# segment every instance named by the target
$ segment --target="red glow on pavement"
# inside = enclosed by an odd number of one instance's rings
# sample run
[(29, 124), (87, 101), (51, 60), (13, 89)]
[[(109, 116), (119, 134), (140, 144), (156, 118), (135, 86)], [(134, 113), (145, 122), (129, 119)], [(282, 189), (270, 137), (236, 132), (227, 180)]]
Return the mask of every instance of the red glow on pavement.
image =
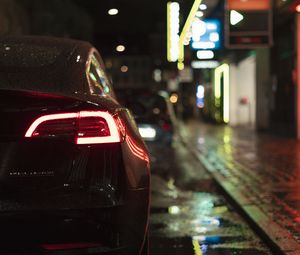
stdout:
[(73, 244), (71, 243), (69, 244), (42, 244), (41, 247), (45, 250), (62, 250), (73, 249), (77, 249), (92, 248), (101, 246), (100, 244), (96, 243), (77, 243)]

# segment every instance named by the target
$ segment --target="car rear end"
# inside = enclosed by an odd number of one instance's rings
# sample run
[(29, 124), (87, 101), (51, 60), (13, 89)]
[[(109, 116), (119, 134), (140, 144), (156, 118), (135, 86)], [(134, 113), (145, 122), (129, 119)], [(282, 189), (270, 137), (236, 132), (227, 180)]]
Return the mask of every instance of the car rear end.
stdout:
[[(41, 78), (32, 80), (27, 74), (34, 75), (34, 71), (26, 66), (26, 71), (9, 68), (10, 73), (5, 72), (0, 75), (0, 189), (0, 254), (99, 254), (111, 252), (117, 252), (121, 254), (138, 254), (144, 241), (149, 207), (149, 165), (146, 151), (132, 127), (126, 112), (116, 103), (104, 98), (94, 102), (78, 95), (68, 96), (64, 93), (51, 92), (56, 83), (68, 81), (68, 77), (62, 78), (58, 75), (53, 83), (45, 81), (43, 85), (54, 85), (50, 89), (46, 87), (46, 92), (41, 91), (42, 86), (34, 88), (35, 80), (39, 82)], [(137, 151), (136, 155), (144, 157), (135, 157), (131, 151)], [(25, 89), (20, 87), (23, 79)], [(130, 138), (131, 144), (127, 145)], [(46, 72), (43, 66), (42, 72)]]

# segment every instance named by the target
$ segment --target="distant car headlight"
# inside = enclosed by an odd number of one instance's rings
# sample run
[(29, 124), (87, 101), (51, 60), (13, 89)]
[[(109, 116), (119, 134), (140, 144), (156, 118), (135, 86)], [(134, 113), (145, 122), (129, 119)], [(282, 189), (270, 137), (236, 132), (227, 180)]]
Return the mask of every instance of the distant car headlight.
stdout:
[(155, 139), (156, 135), (156, 130), (154, 128), (147, 126), (140, 126), (138, 127), (140, 135), (146, 140), (150, 140), (150, 141)]

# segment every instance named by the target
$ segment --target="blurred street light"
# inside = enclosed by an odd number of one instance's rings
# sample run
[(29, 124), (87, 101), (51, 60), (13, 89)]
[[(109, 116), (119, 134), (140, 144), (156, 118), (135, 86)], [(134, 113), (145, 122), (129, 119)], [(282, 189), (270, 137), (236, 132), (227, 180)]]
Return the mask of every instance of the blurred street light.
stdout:
[(121, 66), (120, 70), (122, 70), (120, 71), (124, 73), (128, 71), (128, 66), (124, 65), (122, 66)]
[(123, 45), (119, 45), (116, 47), (116, 51), (119, 52), (124, 52), (125, 50), (125, 46)]
[(119, 11), (117, 10), (119, 9), (113, 8), (112, 8), (108, 10), (108, 14), (111, 15), (117, 15)]
[(205, 4), (200, 4), (199, 9), (202, 10), (206, 10), (207, 9), (207, 5)]

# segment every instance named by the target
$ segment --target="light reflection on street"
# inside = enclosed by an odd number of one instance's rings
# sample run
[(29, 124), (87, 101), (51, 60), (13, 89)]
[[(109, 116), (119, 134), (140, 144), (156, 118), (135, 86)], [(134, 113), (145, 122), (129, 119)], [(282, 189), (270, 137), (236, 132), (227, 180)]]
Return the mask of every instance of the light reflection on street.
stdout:
[[(170, 167), (169, 177), (161, 176), (157, 173), (152, 176), (152, 194), (150, 228), (150, 248), (151, 254), (159, 255), (171, 253), (174, 254), (197, 255), (224, 255), (236, 254), (263, 255), (270, 254), (245, 223), (244, 224), (239, 215), (235, 213), (222, 196), (217, 193), (207, 173), (185, 150), (183, 147), (175, 146), (175, 158)], [(221, 151), (226, 147), (228, 157), (232, 154), (231, 136), (230, 131), (224, 138), (224, 143), (219, 145)]]
[(177, 206), (170, 206), (168, 209), (169, 214), (179, 214), (180, 212), (180, 208)]

